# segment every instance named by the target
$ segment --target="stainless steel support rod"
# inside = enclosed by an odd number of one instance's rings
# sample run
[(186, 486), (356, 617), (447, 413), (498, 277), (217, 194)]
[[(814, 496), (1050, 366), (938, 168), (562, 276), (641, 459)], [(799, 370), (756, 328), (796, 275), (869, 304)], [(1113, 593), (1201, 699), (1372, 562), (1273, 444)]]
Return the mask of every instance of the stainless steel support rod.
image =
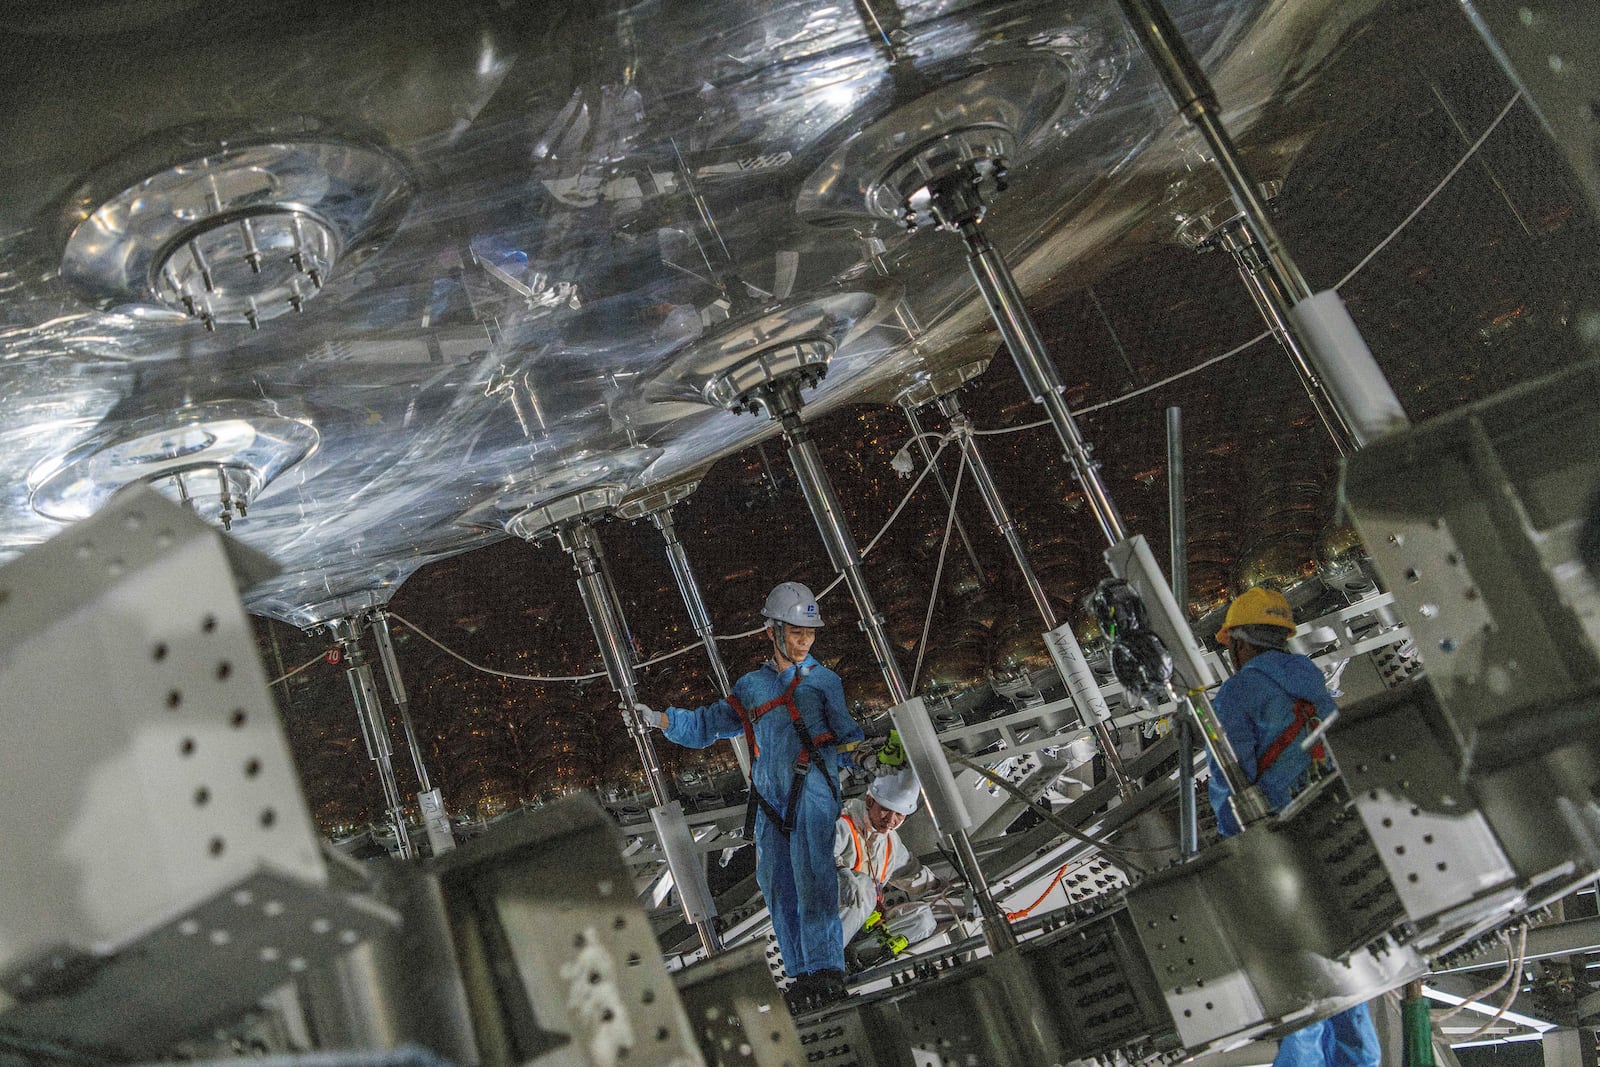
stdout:
[(387, 725), (370, 667), (360, 641), (358, 625), (354, 618), (342, 618), (328, 622), (325, 627), (341, 648), (347, 665), (346, 672), (369, 757), (376, 764), (388, 814), (395, 829), (397, 848), (402, 857), (411, 858), (413, 852), (405, 822), (404, 810), (392, 761), (392, 748), (389, 741)]
[(421, 790), (425, 793), (433, 789), (409, 711), (409, 701), (400, 672), (398, 660), (394, 650), (387, 613), (379, 609), (370, 616), (372, 631), (378, 647), (380, 659), (399, 717)]
[[(895, 705), (904, 705), (911, 695), (887, 634), (883, 617), (878, 611), (861, 572), (860, 555), (847, 521), (816, 448), (799, 414), (802, 403), (797, 382), (790, 377), (767, 387), (764, 398), (768, 413), (781, 422), (792, 465), (835, 569), (841, 574), (854, 601), (873, 652), (877, 656)], [(1014, 949), (1017, 943), (1004, 914), (996, 902), (965, 829), (948, 834), (964, 878), (973, 890), (982, 916), (985, 935), (992, 952), (997, 954)]]
[[(1280, 295), (1287, 310), (1313, 300), (1313, 312), (1327, 312), (1320, 299), (1334, 294), (1314, 295), (1273, 225), (1259, 189), (1222, 122), (1216, 93), (1160, 0), (1118, 0), (1123, 11), (1182, 116), (1202, 135), (1245, 225), (1261, 249), (1263, 276)], [(1340, 305), (1334, 319), (1338, 329), (1353, 335), (1336, 342), (1335, 335), (1317, 337), (1317, 327), (1301, 322), (1298, 314), (1289, 317), (1287, 332), (1296, 336), (1298, 349), (1318, 372), (1305, 381), (1315, 384), (1351, 444), (1358, 445), (1371, 438), (1401, 427), (1406, 423), (1400, 404)]]
[[(620, 602), (603, 566), (602, 550), (592, 525), (580, 519), (563, 524), (556, 530), (559, 543), (570, 556), (578, 576), (578, 585), (612, 688), (619, 694), (629, 732), (635, 741), (657, 809), (678, 804), (670, 784), (663, 771), (647, 727), (640, 722), (633, 709), (637, 701), (637, 682), (625, 637), (625, 621), (618, 615)], [(711, 920), (695, 920), (688, 906), (689, 891), (679, 889), (685, 916), (693, 925), (708, 956), (722, 951), (720, 936)], [(681, 887), (693, 884), (703, 887), (705, 878), (703, 869), (683, 870), (673, 863), (672, 854), (664, 849), (675, 884)]]
[[(1061, 382), (1005, 262), (982, 231), (976, 217), (963, 219), (958, 226), (969, 251), (969, 265), (1024, 381), (1036, 401), (1045, 407), (1101, 528), (1113, 547), (1127, 540), (1125, 526), (1099, 475), (1089, 448), (1067, 407)], [(1234, 791), (1234, 803), (1243, 826), (1265, 814), (1260, 801), (1260, 790), (1250, 787), (1205, 695), (1201, 692), (1188, 701), (1214, 758)], [(1174, 626), (1187, 625), (1185, 620), (1173, 619)]]
[[(934, 452), (925, 437), (913, 404), (904, 401), (901, 406), (913, 434), (913, 439), (925, 462), (931, 469), (933, 479), (947, 508), (953, 509), (954, 505), (949, 488), (941, 472), (934, 464)], [(979, 584), (987, 584), (984, 569), (960, 516), (955, 515), (954, 525)]]
[(603, 572), (593, 528), (582, 520), (561, 525), (557, 531), (558, 540), (571, 559), (578, 578), (578, 587), (612, 688), (619, 694), (630, 734), (635, 742), (654, 802), (658, 805), (667, 803), (673, 796), (647, 728), (637, 722), (632, 710), (637, 702), (637, 683), (622, 624), (615, 612), (617, 602)]
[(1109, 545), (1126, 538), (1125, 525), (1100, 476), (1089, 446), (1076, 425), (1065, 400), (1064, 387), (1035, 324), (1024, 303), (1007, 264), (988, 239), (975, 218), (962, 221), (959, 229), (969, 251), (969, 266), (1023, 380), (1034, 401), (1042, 405), (1064, 448), (1069, 462)]
[(1179, 845), (1180, 855), (1185, 858), (1195, 855), (1198, 851), (1198, 810), (1195, 790), (1193, 721), (1191, 717), (1179, 714), (1175, 726), (1178, 764), (1179, 812)]
[(1222, 224), (1216, 236), (1216, 245), (1229, 253), (1257, 309), (1280, 345), (1287, 353), (1317, 415), (1342, 457), (1350, 455), (1355, 449), (1353, 432), (1330, 400), (1326, 388), (1288, 320), (1291, 301), (1273, 276), (1264, 251), (1239, 215)]
[[(648, 513), (650, 520), (662, 535), (668, 559), (693, 629), (702, 640), (710, 667), (721, 694), (732, 693), (732, 682), (718, 647), (711, 618), (683, 544), (678, 535), (670, 507), (664, 507)], [(750, 759), (746, 742), (742, 737), (730, 738), (741, 773), (750, 782)]]
[[(969, 469), (994, 521), (1004, 537), (1048, 631), (1058, 627), (1058, 619), (1041, 582), (1034, 571), (1019, 529), (1001, 495), (976, 438), (972, 421), (954, 394), (945, 394), (938, 398), (939, 408), (949, 421), (966, 456)], [(1088, 708), (1078, 707), (1082, 721), (1091, 727), (1106, 761), (1108, 771), (1124, 797), (1131, 792), (1130, 783), (1110, 728), (1103, 722), (1096, 720)]]
[(1170, 582), (1174, 597), (1181, 608), (1187, 611), (1188, 593), (1186, 527), (1181, 417), (1181, 408), (1170, 405), (1166, 410), (1170, 554)]
[[(1186, 526), (1181, 414), (1181, 407), (1169, 406), (1166, 410), (1171, 586), (1174, 598), (1181, 609), (1187, 612), (1188, 596)], [(1175, 726), (1178, 761), (1180, 855), (1186, 858), (1198, 852), (1198, 814), (1194, 785), (1194, 717), (1179, 714)]]

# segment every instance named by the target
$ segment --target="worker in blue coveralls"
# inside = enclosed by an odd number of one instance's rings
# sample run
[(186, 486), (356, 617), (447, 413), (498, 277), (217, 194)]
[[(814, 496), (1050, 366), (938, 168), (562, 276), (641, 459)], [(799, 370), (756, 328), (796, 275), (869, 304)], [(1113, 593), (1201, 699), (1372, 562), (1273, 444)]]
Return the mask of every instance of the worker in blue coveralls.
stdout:
[[(1320, 669), (1308, 657), (1287, 651), (1285, 645), (1297, 628), (1289, 603), (1280, 592), (1258, 587), (1246, 591), (1232, 602), (1216, 638), (1231, 654), (1237, 672), (1219, 688), (1213, 705), (1247, 779), (1259, 786), (1274, 811), (1283, 808), (1306, 783), (1319, 751), (1306, 752), (1299, 743), (1335, 706)], [(1364, 1003), (1282, 1038), (1274, 1067), (1380, 1067), (1380, 1047), (1368, 1008)], [(1210, 769), (1209, 795), (1222, 837), (1234, 836), (1241, 831), (1229, 804), (1230, 792), (1213, 759)]]
[(661, 728), (668, 741), (700, 749), (721, 739), (745, 735), (752, 757), (752, 786), (746, 825), (747, 840), (753, 828), (757, 854), (757, 882), (766, 901), (786, 972), (795, 980), (787, 994), (791, 1006), (802, 1010), (833, 1002), (846, 996), (843, 947), (833, 851), (835, 828), (841, 809), (838, 750), (863, 740), (863, 731), (848, 712), (840, 678), (809, 654), (817, 631), (824, 624), (815, 598), (804, 584), (785, 581), (771, 591), (762, 610), (773, 658), (737, 680), (729, 696), (697, 709), (669, 707), (658, 716), (641, 704), (638, 710), (646, 723)]

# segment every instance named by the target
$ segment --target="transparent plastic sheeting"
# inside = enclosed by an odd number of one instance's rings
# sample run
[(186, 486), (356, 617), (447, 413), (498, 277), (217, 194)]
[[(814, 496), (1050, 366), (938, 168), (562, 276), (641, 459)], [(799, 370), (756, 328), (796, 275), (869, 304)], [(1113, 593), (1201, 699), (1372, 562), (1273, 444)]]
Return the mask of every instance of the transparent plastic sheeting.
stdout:
[[(1224, 199), (1218, 182), (1176, 135), (1180, 124), (1109, 0), (1078, 4), (914, 2), (874, 6), (881, 28), (863, 25), (864, 4), (811, 2), (648, 4), (359, 3), (303, 9), (292, 22), (259, 5), (180, 1), (63, 20), (43, 5), (0, 19), (0, 50), (52, 60), (8, 63), (0, 127), (0, 560), (55, 534), (72, 515), (139, 478), (215, 521), (228, 510), (234, 534), (280, 563), (284, 573), (246, 593), (249, 610), (301, 626), (383, 599), (421, 564), (496, 540), (515, 511), (592, 484), (663, 487), (776, 430), (767, 420), (724, 412), (684, 388), (683, 352), (719, 351), (716, 332), (756, 310), (899, 281), (913, 313), (822, 324), (828, 336), (849, 336), (811, 400), (813, 413), (858, 400), (887, 401), (916, 377), (969, 362), (992, 346), (956, 240), (864, 214), (801, 221), (796, 198), (830, 159), (869, 169), (845, 144), (859, 130), (964, 77), (1018, 63), (1028, 76), (993, 78), (1030, 125), (987, 226), (1027, 287), (1084, 261), (1140, 227), (1165, 240), (1181, 217)], [(1169, 6), (1215, 78), (1242, 137), (1262, 103), (1286, 106), (1377, 3), (1174, 0)]]

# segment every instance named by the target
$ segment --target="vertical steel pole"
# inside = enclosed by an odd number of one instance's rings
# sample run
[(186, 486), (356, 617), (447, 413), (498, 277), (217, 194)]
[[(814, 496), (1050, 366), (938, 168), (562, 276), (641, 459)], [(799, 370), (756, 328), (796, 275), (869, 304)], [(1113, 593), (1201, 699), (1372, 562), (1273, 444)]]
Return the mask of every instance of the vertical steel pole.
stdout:
[[(1181, 408), (1170, 405), (1166, 411), (1170, 542), (1171, 546), (1170, 569), (1173, 594), (1180, 607), (1187, 611), (1188, 599), (1186, 524), (1181, 419)], [(1175, 726), (1178, 766), (1180, 855), (1186, 858), (1198, 852), (1198, 811), (1195, 791), (1193, 722), (1190, 716), (1179, 714)]]
[[(683, 544), (677, 533), (670, 506), (649, 512), (649, 519), (662, 535), (668, 559), (693, 628), (702, 641), (720, 693), (727, 694), (732, 692), (731, 678), (720, 654), (711, 619)], [(748, 784), (750, 780), (750, 758), (747, 745), (743, 737), (730, 738), (741, 773)]]
[(1272, 274), (1264, 252), (1241, 217), (1235, 216), (1222, 224), (1216, 233), (1215, 244), (1230, 254), (1254, 304), (1280, 345), (1287, 353), (1317, 415), (1341, 456), (1349, 456), (1355, 449), (1353, 431), (1329, 400), (1326, 388), (1292, 328), (1288, 317), (1292, 302)]
[(432, 786), (421, 749), (409, 712), (409, 700), (393, 645), (387, 612), (380, 608), (371, 613), (369, 618), (392, 699), (395, 703), (420, 787), (417, 800), (427, 838), (434, 856), (455, 848), (455, 843), (441, 792)]
[(670, 847), (666, 824), (682, 824), (682, 813), (662, 767), (647, 728), (633, 712), (637, 699), (637, 681), (626, 637), (626, 623), (620, 616), (620, 602), (604, 568), (603, 550), (591, 525), (581, 518), (558, 525), (556, 532), (561, 546), (570, 556), (578, 576), (578, 585), (611, 685), (619, 695), (630, 735), (634, 739), (655, 804), (652, 816), (686, 919), (693, 925), (708, 955), (722, 951), (720, 936), (711, 917), (697, 917), (695, 902), (702, 902), (708, 910), (712, 901), (701, 865)]
[[(1019, 529), (1001, 495), (975, 436), (973, 422), (952, 392), (938, 397), (939, 409), (948, 419), (966, 456), (969, 468), (995, 523), (1005, 538), (1047, 630), (1055, 630), (1058, 625), (1057, 617), (1041, 582), (1034, 571)], [(1095, 735), (1111, 776), (1124, 796), (1131, 794), (1131, 785), (1110, 727), (1075, 697), (1086, 681), (1080, 678), (1064, 677), (1084, 724), (1090, 726)], [(1087, 673), (1087, 666), (1074, 634), (1067, 632), (1058, 635), (1057, 640), (1071, 642), (1076, 650), (1067, 650), (1067, 657), (1083, 667), (1080, 676)], [(1085, 680), (1093, 686), (1092, 676)]]
[[(1202, 136), (1240, 214), (1261, 248), (1264, 274), (1283, 295), (1291, 313), (1287, 325), (1298, 337), (1299, 345), (1326, 385), (1323, 395), (1356, 444), (1406, 425), (1403, 409), (1343, 309), (1333, 293), (1314, 294), (1277, 233), (1258, 189), (1220, 117), (1221, 110), (1213, 88), (1160, 0), (1118, 0), (1124, 13), (1180, 113)], [(1298, 313), (1302, 304), (1310, 308), (1304, 319)]]
[(409, 711), (408, 696), (401, 676), (386, 612), (379, 610), (370, 615), (372, 631), (378, 647), (380, 659), (396, 706), (404, 734), (421, 790), (425, 792), (433, 789)]
[(1066, 403), (1064, 386), (1004, 259), (996, 251), (976, 219), (966, 219), (958, 225), (969, 252), (969, 266), (1019, 372), (1035, 403), (1041, 404), (1066, 451), (1066, 456), (1109, 545), (1126, 538), (1125, 525), (1099, 474), (1098, 466)]
[[(1035, 401), (1043, 405), (1112, 550), (1131, 546), (1123, 521), (1099, 475), (1098, 466), (1065, 401), (1064, 390), (1054, 366), (1003, 257), (993, 247), (981, 229), (977, 214), (951, 215), (969, 250), (969, 266), (1023, 379)], [(1259, 790), (1250, 788), (1204, 692), (1186, 698), (1216, 762), (1230, 785), (1236, 783), (1234, 802), (1242, 826), (1265, 814)], [(1167, 619), (1175, 639), (1182, 640), (1187, 632), (1186, 619)]]
[(619, 695), (629, 730), (637, 749), (654, 802), (659, 806), (674, 798), (648, 731), (632, 712), (637, 699), (637, 683), (623, 625), (616, 615), (617, 602), (605, 577), (593, 529), (586, 521), (578, 520), (558, 526), (556, 533), (561, 547), (569, 554), (578, 578), (578, 587), (611, 685)]
[(370, 667), (360, 641), (358, 622), (353, 616), (329, 621), (324, 625), (343, 651), (347, 665), (346, 671), (368, 755), (376, 764), (387, 810), (396, 832), (398, 849), (402, 857), (411, 858), (413, 852), (405, 822), (403, 806), (392, 762), (392, 750), (385, 717)]
[[(802, 404), (797, 381), (790, 377), (763, 387), (762, 399), (769, 413), (781, 422), (791, 462), (833, 566), (843, 577), (858, 610), (862, 624), (896, 706), (906, 704), (910, 693), (888, 637), (883, 616), (878, 612), (861, 572), (859, 551), (816, 448), (799, 414)], [(962, 873), (977, 898), (987, 942), (995, 954), (1014, 949), (1017, 943), (1004, 914), (995, 901), (968, 834), (962, 828), (948, 835)]]

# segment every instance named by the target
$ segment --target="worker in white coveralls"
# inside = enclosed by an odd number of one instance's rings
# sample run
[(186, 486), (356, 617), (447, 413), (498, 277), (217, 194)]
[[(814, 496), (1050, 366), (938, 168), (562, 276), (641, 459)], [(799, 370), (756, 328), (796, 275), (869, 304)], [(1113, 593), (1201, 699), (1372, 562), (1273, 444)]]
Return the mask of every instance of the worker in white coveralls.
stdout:
[(864, 797), (846, 800), (835, 828), (834, 855), (838, 876), (841, 929), (846, 945), (859, 933), (876, 912), (880, 914), (887, 936), (915, 943), (934, 934), (937, 920), (930, 904), (909, 900), (886, 906), (885, 891), (889, 887), (906, 894), (924, 892), (939, 885), (932, 874), (902, 842), (897, 829), (918, 807), (920, 784), (914, 771), (907, 769), (875, 778)]

